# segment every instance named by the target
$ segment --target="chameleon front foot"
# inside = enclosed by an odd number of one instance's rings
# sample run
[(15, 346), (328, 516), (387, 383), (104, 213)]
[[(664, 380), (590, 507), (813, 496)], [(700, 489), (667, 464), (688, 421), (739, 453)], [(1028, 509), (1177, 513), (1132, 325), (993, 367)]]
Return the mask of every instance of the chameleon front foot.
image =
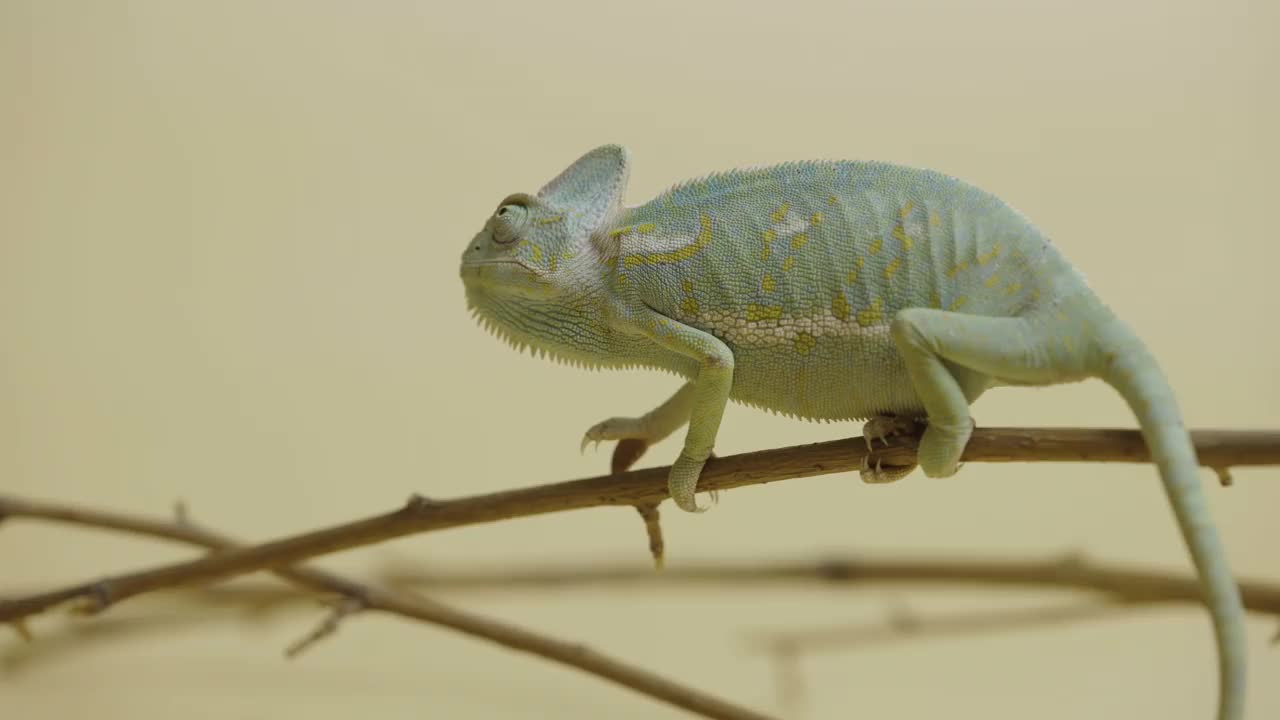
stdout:
[[(705, 464), (706, 460), (696, 460), (682, 453), (671, 467), (668, 480), (668, 488), (671, 498), (680, 509), (690, 512), (701, 513), (707, 510), (710, 506), (701, 506), (697, 504), (695, 497), (697, 482), (702, 469)], [(717, 493), (711, 492), (713, 503), (717, 500)]]
[(600, 442), (614, 440), (618, 441), (614, 449), (611, 464), (611, 472), (616, 473), (627, 471), (659, 438), (655, 438), (647, 423), (642, 418), (632, 418), (614, 417), (596, 424), (586, 431), (581, 441), (580, 452), (584, 452), (588, 446), (594, 444), (598, 446)]

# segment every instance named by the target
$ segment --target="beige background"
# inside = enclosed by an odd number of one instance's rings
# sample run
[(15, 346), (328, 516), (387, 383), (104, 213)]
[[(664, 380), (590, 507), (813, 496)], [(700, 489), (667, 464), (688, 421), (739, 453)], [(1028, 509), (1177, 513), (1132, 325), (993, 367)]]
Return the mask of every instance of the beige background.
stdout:
[[(1160, 356), (1193, 427), (1278, 427), (1276, 138), (1279, 121), (1275, 4), (1246, 0), (831, 2), (458, 3), (404, 2), (3, 2), (0, 12), (0, 490), (157, 514), (184, 497), (199, 519), (246, 538), (270, 538), (392, 507), (413, 490), (441, 498), (601, 473), (608, 454), (578, 456), (579, 434), (600, 418), (648, 409), (675, 386), (667, 375), (587, 374), (514, 354), (468, 320), (455, 265), (465, 243), (502, 195), (536, 188), (582, 152), (604, 141), (627, 143), (635, 155), (629, 201), (641, 202), (675, 179), (731, 166), (807, 157), (878, 158), (944, 169), (996, 191), (1044, 227)], [(432, 628), (380, 617), (362, 618), (297, 663), (281, 662), (278, 651), (318, 617), (311, 609), (255, 624), (228, 610), (105, 642), (26, 656), (12, 635), (1, 637), (0, 714), (14, 718), (380, 718), (685, 717), (680, 712), (589, 677)], [(838, 552), (1045, 556), (1069, 551), (1183, 571), (1188, 564), (1150, 467), (969, 465), (959, 478), (870, 488), (849, 474), (734, 491), (706, 516), (665, 513), (671, 560), (808, 558)], [(1197, 608), (1176, 607), (1055, 628), (916, 640), (813, 655), (800, 664), (808, 689), (800, 717), (1209, 717), (1214, 685), (1207, 619)], [(763, 710), (779, 709), (770, 661), (745, 643), (749, 632), (880, 622), (897, 602), (925, 614), (1066, 600), (1061, 594), (921, 589), (599, 589), (451, 593), (445, 598), (481, 612), (590, 644)], [(602, 509), (448, 532), (341, 555), (327, 565), (362, 570), (396, 559), (446, 568), (595, 560), (644, 565), (644, 544), (632, 511)], [(0, 531), (0, 594), (186, 556), (179, 548), (16, 522)], [(1205, 483), (1238, 572), (1280, 581), (1275, 559), (1280, 469), (1240, 470), (1230, 492)], [(1117, 395), (1093, 383), (1065, 388), (996, 391), (974, 412), (985, 425), (1133, 425)], [(852, 435), (857, 425), (809, 425), (731, 407), (717, 450), (727, 453)], [(1251, 618), (1251, 717), (1280, 713), (1274, 619)], [(125, 605), (103, 621), (174, 615), (172, 605), (155, 600)], [(667, 441), (645, 462), (668, 463), (679, 441)], [(34, 628), (52, 646), (59, 623), (43, 618)]]

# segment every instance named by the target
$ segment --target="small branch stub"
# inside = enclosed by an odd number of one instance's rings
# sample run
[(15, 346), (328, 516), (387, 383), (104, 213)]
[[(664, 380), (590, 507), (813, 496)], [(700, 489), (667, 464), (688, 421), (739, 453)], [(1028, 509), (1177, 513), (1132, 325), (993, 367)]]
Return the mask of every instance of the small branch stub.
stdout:
[(658, 503), (643, 503), (635, 506), (643, 520), (648, 538), (650, 551), (653, 559), (655, 570), (661, 570), (664, 566), (664, 541), (660, 521)]
[(290, 659), (296, 658), (303, 652), (322, 640), (336, 633), (341, 623), (350, 616), (367, 609), (368, 605), (367, 601), (360, 597), (346, 596), (334, 604), (332, 609), (317, 627), (305, 636), (288, 646), (285, 651), (285, 656)]

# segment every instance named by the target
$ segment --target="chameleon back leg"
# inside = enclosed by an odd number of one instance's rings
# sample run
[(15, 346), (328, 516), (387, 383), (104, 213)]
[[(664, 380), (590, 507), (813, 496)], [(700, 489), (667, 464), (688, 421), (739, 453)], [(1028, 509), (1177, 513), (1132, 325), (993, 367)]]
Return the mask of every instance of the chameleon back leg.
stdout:
[(891, 326), (892, 336), (908, 370), (913, 386), (927, 413), (928, 424), (919, 446), (918, 461), (925, 474), (931, 477), (945, 477), (956, 473), (962, 452), (973, 430), (968, 408), (974, 394), (974, 375), (1030, 384), (1061, 382), (1065, 377), (1080, 375), (1083, 364), (1075, 357), (1063, 357), (1050, 351), (1050, 327), (1021, 317), (988, 317), (924, 308), (909, 308), (898, 313)]
[[(1027, 317), (997, 318), (915, 308), (900, 311), (891, 325), (892, 336), (906, 364), (911, 381), (928, 414), (929, 426), (921, 440), (918, 459), (926, 475), (937, 477), (953, 474), (972, 430), (964, 392), (944, 361), (1005, 381), (1029, 385), (1046, 385), (1098, 376), (1119, 390), (1137, 415), (1154, 462), (1159, 466), (1174, 512), (1200, 576), (1219, 648), (1219, 720), (1237, 720), (1243, 716), (1246, 655), (1242, 608), (1239, 593), (1196, 477), (1197, 462), (1171, 393), (1154, 360), (1129, 329), (1108, 318), (1092, 300), (1078, 298), (1064, 310)], [(1102, 318), (1097, 326), (1084, 318)]]

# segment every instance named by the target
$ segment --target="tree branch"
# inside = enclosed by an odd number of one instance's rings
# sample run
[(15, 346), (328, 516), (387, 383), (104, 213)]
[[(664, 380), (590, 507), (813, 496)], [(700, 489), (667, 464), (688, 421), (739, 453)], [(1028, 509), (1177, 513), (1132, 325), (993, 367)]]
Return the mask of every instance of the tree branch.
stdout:
[[(622, 584), (667, 585), (790, 585), (807, 582), (843, 584), (941, 584), (966, 586), (983, 585), (1089, 591), (1107, 595), (1112, 601), (1128, 603), (1202, 603), (1200, 587), (1195, 577), (1154, 571), (1138, 567), (1092, 561), (1075, 554), (1042, 560), (968, 559), (942, 557), (838, 558), (814, 562), (799, 561), (691, 564), (667, 569), (658, 575), (645, 567), (607, 565), (530, 569), (521, 568), (438, 572), (392, 569), (379, 578), (391, 587), (449, 589), (561, 588), (574, 585)], [(1237, 579), (1246, 610), (1280, 616), (1280, 584), (1254, 579)]]
[[(725, 720), (770, 720), (768, 716), (733, 704), (627, 664), (579, 644), (558, 640), (467, 612), (409, 593), (368, 586), (313, 567), (274, 569), (275, 574), (300, 587), (324, 593), (336, 593), (344, 598), (315, 630), (288, 648), (287, 653), (291, 657), (334, 632), (343, 619), (366, 608), (447, 627), (463, 633), (582, 670), (653, 698), (707, 717)], [(180, 511), (178, 523), (8, 497), (0, 497), (0, 517), (38, 519), (162, 538), (204, 548), (216, 552), (228, 552), (239, 546), (230, 538), (192, 525)], [(100, 591), (110, 598), (109, 587)]]
[[(356, 521), (253, 546), (239, 547), (186, 562), (175, 563), (0, 603), (0, 621), (15, 621), (72, 599), (82, 600), (89, 612), (97, 612), (123, 600), (160, 589), (218, 580), (251, 572), (294, 565), (315, 556), (363, 546), (406, 535), (475, 524), (597, 506), (644, 505), (665, 500), (667, 468), (661, 467), (438, 502), (415, 496), (402, 509)], [(992, 429), (975, 431), (961, 459), (967, 462), (1147, 462), (1151, 458), (1138, 431), (1098, 429)], [(809, 477), (858, 469), (864, 456), (869, 454), (862, 437), (741, 454), (709, 460), (700, 478), (699, 492), (719, 491), (793, 478)], [(1220, 470), (1233, 466), (1280, 464), (1280, 432), (1199, 431), (1191, 433), (1201, 464)], [(873, 453), (890, 465), (909, 465), (914, 462), (915, 437), (897, 437)], [(0, 518), (7, 512), (0, 498)]]

